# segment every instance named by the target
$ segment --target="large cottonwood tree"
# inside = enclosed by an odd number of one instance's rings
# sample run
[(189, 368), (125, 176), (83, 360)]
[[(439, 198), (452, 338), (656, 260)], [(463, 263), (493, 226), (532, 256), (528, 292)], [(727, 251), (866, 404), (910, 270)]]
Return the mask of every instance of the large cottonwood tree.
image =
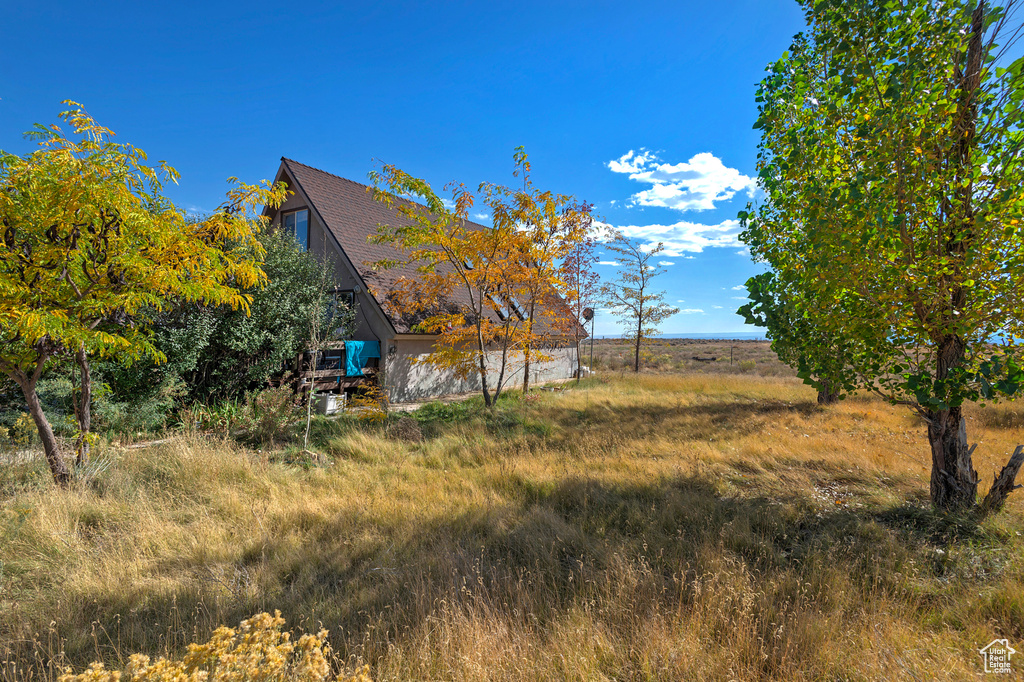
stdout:
[(168, 165), (148, 166), (144, 152), (128, 144), (113, 142), (113, 133), (95, 122), (75, 102), (65, 102), (73, 107), (59, 116), (71, 127), (67, 133), (59, 125), (39, 126), (31, 134), (40, 148), (24, 156), (0, 152), (0, 369), (19, 385), (40, 436), (54, 481), (64, 485), (71, 476), (35, 389), (48, 361), (57, 354), (73, 356), (81, 367), (82, 388), (77, 409), (82, 434), (89, 429), (90, 356), (110, 357), (129, 362), (144, 356), (162, 360), (147, 327), (150, 317), (172, 301), (198, 301), (247, 309), (249, 297), (241, 291), (266, 280), (258, 262), (262, 251), (251, 214), (266, 203), (280, 203), (286, 189), (238, 185), (232, 188), (224, 205), (205, 220), (190, 221), (160, 194), (163, 182), (176, 180), (178, 174)]
[[(1020, 295), (1024, 273), (1024, 200), (1022, 59), (1006, 64), (1005, 50), (1017, 33), (1009, 28), (1005, 11), (982, 2), (804, 0), (808, 26), (779, 61), (770, 65), (757, 93), (761, 139), (758, 165), (766, 199), (748, 214), (741, 214), (747, 228), (742, 236), (755, 257), (770, 263), (792, 306), (818, 331), (846, 341), (848, 366), (858, 385), (914, 410), (924, 419), (931, 453), (931, 500), (941, 510), (964, 510), (976, 507), (978, 482), (962, 412), (963, 403), (1014, 395), (1024, 381), (1019, 357), (1024, 329), (1024, 298)], [(985, 512), (1000, 508), (1024, 459), (1024, 450), (1018, 448), (981, 505)]]

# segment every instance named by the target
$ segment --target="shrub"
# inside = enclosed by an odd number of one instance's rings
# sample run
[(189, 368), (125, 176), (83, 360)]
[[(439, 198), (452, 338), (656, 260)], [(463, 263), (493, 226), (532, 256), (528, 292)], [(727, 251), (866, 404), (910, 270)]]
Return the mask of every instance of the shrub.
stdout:
[(93, 431), (104, 431), (121, 434), (158, 431), (165, 427), (176, 404), (176, 399), (185, 394), (186, 388), (179, 378), (173, 375), (167, 375), (146, 391), (136, 394), (114, 395), (112, 391), (106, 388), (95, 393), (92, 410), (95, 424)]
[(9, 429), (9, 436), (12, 444), (26, 446), (31, 445), (38, 440), (38, 433), (34, 422), (28, 413), (21, 413), (16, 419), (13, 424)]
[[(122, 367), (110, 360), (92, 363), (92, 432), (122, 435), (151, 432), (164, 428), (176, 404), (176, 399), (185, 394), (185, 387), (177, 376), (148, 371), (145, 367)], [(74, 401), (80, 389), (68, 376), (77, 376), (77, 367), (66, 358), (54, 363), (39, 384), (38, 392), (55, 434), (73, 438), (79, 429), (75, 417)], [(129, 375), (134, 377), (127, 385), (121, 377)]]
[(248, 438), (255, 443), (272, 446), (275, 442), (286, 438), (290, 427), (299, 420), (295, 396), (288, 387), (266, 389), (248, 396), (243, 412)]
[[(117, 682), (123, 679), (135, 682), (193, 682), (223, 680), (262, 680), (278, 682), (325, 682), (330, 679), (332, 650), (326, 642), (327, 631), (303, 635), (293, 643), (290, 633), (280, 630), (285, 621), (277, 611), (274, 616), (262, 613), (242, 621), (237, 629), (222, 626), (215, 631), (207, 643), (189, 645), (187, 653), (179, 660), (160, 657), (154, 662), (146, 655), (132, 654), (124, 671), (107, 670), (102, 663), (93, 662), (85, 672), (76, 675), (69, 671), (59, 678), (59, 682)], [(334, 680), (348, 682), (371, 682), (366, 666), (349, 676), (339, 674)]]
[(347, 403), (348, 407), (354, 408), (354, 412), (360, 420), (376, 423), (386, 419), (390, 406), (390, 402), (386, 394), (379, 384), (374, 383), (363, 385)]
[(746, 373), (754, 370), (756, 366), (756, 362), (753, 360), (742, 360), (738, 364), (740, 371)]
[(399, 440), (415, 443), (423, 441), (423, 434), (418, 421), (408, 415), (404, 415), (399, 419), (388, 426), (387, 433), (388, 437)]
[[(305, 250), (289, 235), (274, 231), (259, 235), (259, 239), (266, 252), (263, 267), (268, 279), (267, 286), (245, 291), (252, 298), (248, 311), (227, 307), (213, 308), (195, 304), (181, 304), (171, 311), (157, 316), (154, 343), (168, 357), (165, 364), (131, 368), (110, 378), (112, 389), (118, 397), (132, 395), (167, 375), (180, 378), (188, 388), (189, 399), (207, 401), (241, 397), (244, 393), (267, 385), (267, 380), (305, 348), (310, 338), (313, 311), (332, 281), (331, 269)], [(333, 328), (348, 328), (354, 320), (354, 312), (339, 304), (334, 310)]]

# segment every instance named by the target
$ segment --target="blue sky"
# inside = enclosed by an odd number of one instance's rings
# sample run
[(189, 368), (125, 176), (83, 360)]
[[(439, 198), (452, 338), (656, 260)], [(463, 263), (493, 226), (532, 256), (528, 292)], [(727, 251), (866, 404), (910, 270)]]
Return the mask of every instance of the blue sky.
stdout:
[[(662, 325), (665, 333), (749, 331), (734, 312), (743, 297), (737, 287), (759, 270), (737, 242), (735, 215), (749, 201), (756, 156), (754, 89), (767, 63), (778, 58), (804, 23), (796, 2), (376, 3), (226, 3), (39, 3), (8, 0), (0, 5), (0, 25), (19, 28), (0, 43), (0, 148), (21, 154), (32, 147), (20, 135), (35, 122), (53, 123), (64, 98), (81, 102), (98, 121), (148, 153), (151, 160), (166, 159), (183, 174), (167, 194), (184, 208), (209, 211), (221, 202), (229, 175), (249, 181), (272, 177), (282, 155), (361, 182), (378, 161), (393, 163), (439, 187), (454, 179), (475, 187), (480, 181), (511, 182), (513, 148), (523, 144), (530, 155), (535, 184), (590, 201), (604, 221), (648, 242), (666, 241), (666, 274), (660, 279), (668, 302), (685, 311)], [(616, 334), (614, 322), (605, 315), (598, 321), (597, 334)], [(600, 265), (602, 277), (613, 278), (615, 265)]]

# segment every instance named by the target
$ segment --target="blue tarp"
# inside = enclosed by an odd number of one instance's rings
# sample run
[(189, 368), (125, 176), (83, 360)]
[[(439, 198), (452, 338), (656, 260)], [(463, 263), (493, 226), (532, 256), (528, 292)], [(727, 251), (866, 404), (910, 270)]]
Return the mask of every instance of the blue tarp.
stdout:
[(364, 374), (363, 369), (367, 364), (369, 358), (380, 358), (380, 350), (379, 341), (375, 340), (369, 341), (345, 340), (346, 372), (346, 377), (361, 376)]

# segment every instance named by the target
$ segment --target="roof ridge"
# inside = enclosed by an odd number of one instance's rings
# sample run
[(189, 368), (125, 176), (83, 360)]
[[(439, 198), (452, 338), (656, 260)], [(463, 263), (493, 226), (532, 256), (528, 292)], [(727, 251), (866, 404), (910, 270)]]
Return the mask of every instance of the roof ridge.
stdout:
[[(354, 185), (361, 188), (370, 189), (381, 189), (370, 185), (361, 183), (323, 170), (284, 156), (280, 158), (287, 163), (292, 163)], [(392, 195), (399, 201), (421, 207), (427, 208), (426, 204), (409, 198), (405, 196), (394, 194), (387, 190), (383, 190)], [(477, 227), (487, 229), (487, 226), (469, 219), (467, 215), (463, 222)]]
[(309, 169), (358, 186), (366, 188), (372, 188), (372, 185), (361, 183), (324, 170), (316, 167), (311, 166), (290, 158), (282, 156), (281, 159), (286, 162), (295, 164)]

